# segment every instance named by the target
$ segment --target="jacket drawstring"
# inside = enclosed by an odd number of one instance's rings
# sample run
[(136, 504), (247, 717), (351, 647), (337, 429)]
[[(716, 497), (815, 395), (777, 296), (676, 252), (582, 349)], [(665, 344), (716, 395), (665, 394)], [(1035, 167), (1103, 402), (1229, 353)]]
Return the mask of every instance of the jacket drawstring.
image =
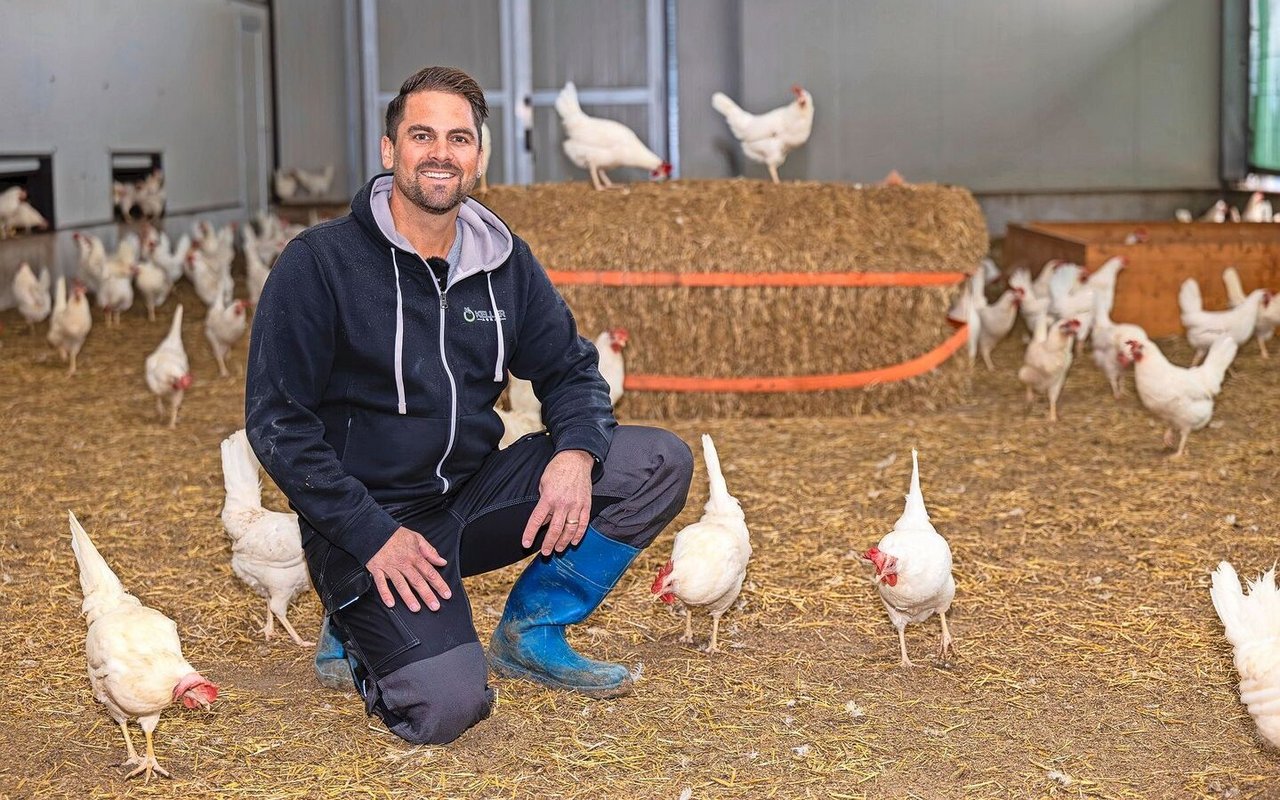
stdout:
[(505, 371), (503, 367), (505, 354), (505, 346), (500, 314), (496, 301), (492, 286), (491, 273), (486, 272), (489, 296), (497, 333), (497, 356), (493, 381), (501, 383), (505, 378)]
[(395, 247), (391, 251), (396, 283), (396, 310), (395, 353), (394, 358), (395, 378), (398, 400), (398, 413), (402, 415), (407, 414), (407, 409), (403, 373), (403, 342), (404, 330), (402, 293), (400, 285), (400, 278), (396, 256)]

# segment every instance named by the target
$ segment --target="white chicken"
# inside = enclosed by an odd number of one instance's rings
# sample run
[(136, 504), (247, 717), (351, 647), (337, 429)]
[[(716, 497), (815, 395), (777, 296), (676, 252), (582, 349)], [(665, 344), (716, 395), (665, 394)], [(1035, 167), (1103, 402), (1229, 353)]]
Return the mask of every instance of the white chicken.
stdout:
[(1241, 214), (1241, 222), (1271, 223), (1273, 218), (1272, 205), (1262, 192), (1256, 190), (1249, 197)]
[(1216, 340), (1224, 336), (1231, 338), (1238, 347), (1254, 336), (1259, 312), (1265, 302), (1269, 301), (1270, 293), (1263, 289), (1255, 289), (1238, 305), (1226, 311), (1204, 311), (1201, 294), (1197, 281), (1193, 278), (1187, 278), (1181, 286), (1178, 297), (1182, 323), (1186, 329), (1187, 339), (1196, 352), (1192, 364), (1199, 364), (1205, 353)]
[[(122, 313), (131, 309), (134, 299), (133, 280), (137, 271), (137, 264), (113, 258), (107, 261), (97, 296), (98, 306), (104, 310), (104, 320), (108, 328), (120, 326)], [(121, 243), (120, 250), (127, 250), (127, 243)]]
[[(77, 519), (69, 512), (73, 551), (77, 562), (83, 597), (82, 610), (89, 624), (85, 643), (89, 679), (95, 699), (104, 705), (124, 736), (128, 758), (121, 766), (134, 766), (128, 777), (144, 774), (144, 784), (154, 772), (169, 778), (169, 773), (158, 765), (153, 748), (153, 734), (163, 710), (179, 699), (186, 708), (208, 708), (217, 698), (218, 687), (198, 673), (184, 658), (175, 623), (161, 612), (144, 606), (137, 598), (126, 592)], [(136, 719), (146, 738), (145, 756), (138, 756), (127, 728), (130, 719)]]
[(299, 186), (311, 197), (318, 197), (326, 195), (331, 187), (335, 172), (334, 164), (327, 164), (321, 170), (313, 172), (302, 168), (294, 168), (293, 173)]
[(717, 651), (718, 624), (723, 613), (733, 605), (739, 595), (752, 549), (744, 513), (738, 501), (728, 491), (716, 449), (710, 436), (703, 433), (701, 437), (709, 482), (709, 496), (701, 519), (676, 532), (671, 559), (659, 570), (651, 588), (652, 593), (669, 605), (678, 599), (684, 606), (685, 630), (680, 642), (693, 643), (691, 607), (706, 608), (712, 617), (712, 630), (706, 653)]
[(798, 85), (791, 87), (796, 99), (789, 104), (759, 115), (746, 112), (725, 94), (717, 92), (712, 95), (712, 107), (723, 115), (733, 134), (740, 142), (744, 154), (749, 158), (766, 166), (774, 183), (780, 183), (778, 169), (791, 151), (805, 144), (810, 136), (814, 114), (814, 107), (811, 94)]
[(76, 374), (77, 357), (92, 327), (92, 317), (84, 285), (78, 282), (74, 284), (70, 297), (68, 297), (65, 278), (59, 277), (56, 282), (49, 331), (46, 339), (57, 349), (63, 361), (69, 361), (68, 376)]
[(1115, 399), (1120, 399), (1123, 394), (1123, 375), (1124, 369), (1118, 358), (1119, 350), (1123, 342), (1133, 337), (1136, 332), (1142, 332), (1137, 326), (1126, 324), (1116, 324), (1111, 318), (1107, 309), (1102, 304), (1104, 298), (1100, 295), (1095, 295), (1095, 320), (1091, 335), (1092, 355), (1095, 363), (1107, 378)]
[(77, 277), (92, 291), (97, 292), (103, 278), (107, 258), (104, 245), (101, 239), (96, 236), (77, 231), (71, 235), (77, 246), (79, 259)]
[(230, 374), (226, 365), (226, 358), (234, 344), (243, 337), (247, 326), (246, 303), (242, 300), (237, 300), (225, 305), (220, 294), (213, 305), (209, 307), (205, 320), (205, 335), (210, 344), (219, 368), (219, 377), (226, 377)]
[(260, 299), (263, 288), (270, 273), (270, 267), (261, 257), (258, 249), (247, 242), (243, 249), (246, 267), (246, 285), (250, 305), (256, 306)]
[(192, 247), (186, 258), (186, 272), (196, 291), (197, 295), (206, 306), (211, 307), (220, 299), (224, 303), (231, 303), (233, 283), (228, 268), (222, 267), (215, 257), (211, 257), (197, 247)]
[(42, 268), (38, 279), (28, 262), (22, 262), (13, 279), (12, 290), (19, 312), (27, 323), (30, 332), (34, 333), (37, 324), (45, 320), (50, 314), (52, 309), (51, 284), (51, 274), (47, 268)]
[(1023, 294), (1022, 290), (1014, 288), (1005, 290), (993, 304), (987, 304), (983, 296), (977, 310), (979, 321), (978, 342), (977, 349), (989, 370), (994, 370), (991, 354), (994, 348), (1012, 329), (1017, 319), (1018, 308)]
[(1239, 687), (1240, 699), (1246, 706), (1262, 739), (1274, 748), (1280, 749), (1280, 589), (1277, 585), (1275, 566), (1254, 580), (1248, 582), (1248, 594), (1243, 593), (1237, 573), (1230, 563), (1223, 561), (1212, 575), (1211, 598), (1216, 611), (1225, 628), (1226, 637), (1233, 647), (1234, 664), (1240, 679)]
[(143, 218), (157, 220), (163, 215), (167, 194), (164, 184), (164, 171), (156, 169), (136, 185), (136, 199)]
[(1038, 322), (1035, 334), (1024, 355), (1024, 364), (1018, 372), (1018, 379), (1027, 385), (1026, 394), (1028, 404), (1034, 400), (1034, 392), (1046, 393), (1049, 403), (1049, 422), (1058, 421), (1057, 402), (1073, 359), (1072, 341), (1079, 333), (1080, 323), (1072, 318), (1060, 320), (1050, 325), (1045, 317)]
[(1234, 339), (1224, 336), (1213, 342), (1203, 365), (1185, 368), (1170, 363), (1158, 347), (1139, 329), (1138, 334), (1124, 342), (1118, 355), (1122, 365), (1134, 367), (1136, 388), (1141, 402), (1154, 415), (1169, 425), (1164, 436), (1165, 446), (1173, 447), (1175, 430), (1180, 436), (1174, 457), (1182, 457), (1190, 431), (1203, 429), (1211, 420), (1214, 408), (1214, 399), (1221, 389), (1225, 372), (1235, 357), (1238, 347)]
[(482, 123), (480, 131), (480, 155), (478, 167), (478, 184), (476, 193), (482, 195), (488, 192), (487, 170), (491, 160), (492, 138), (490, 129), (487, 123)]
[(166, 270), (150, 259), (144, 259), (138, 263), (134, 277), (134, 282), (138, 293), (142, 295), (147, 312), (149, 321), (155, 322), (155, 309), (165, 303), (172, 288), (172, 283)]
[(168, 276), (171, 286), (183, 277), (186, 257), (191, 248), (191, 238), (189, 234), (182, 234), (176, 244), (170, 248), (170, 241), (167, 234), (160, 233), (158, 243), (151, 257), (152, 261), (163, 269)]
[(593, 342), (599, 354), (599, 371), (609, 385), (609, 393), (611, 405), (616, 407), (624, 392), (625, 370), (623, 351), (629, 340), (629, 332), (624, 328), (619, 327), (602, 331)]
[(1028, 270), (1021, 268), (1011, 273), (1008, 283), (1011, 288), (1018, 289), (1022, 292), (1019, 303), (1019, 310), (1028, 332), (1033, 334), (1040, 319), (1049, 317), (1049, 299), (1047, 295), (1042, 296), (1036, 293)]
[[(1280, 303), (1275, 300), (1274, 294), (1268, 291), (1264, 296), (1256, 318), (1254, 332), (1262, 358), (1270, 358), (1265, 343), (1274, 336), (1275, 330), (1280, 324)], [(1239, 307), (1247, 301), (1248, 297), (1245, 293), (1238, 273), (1234, 267), (1226, 267), (1222, 275), (1228, 297), (1229, 304), (1232, 308)]]
[(234, 573), (258, 594), (267, 600), (266, 620), (261, 632), (269, 641), (274, 634), (274, 620), (278, 619), (288, 635), (299, 646), (310, 647), (316, 644), (302, 639), (287, 619), (288, 605), (296, 595), (311, 586), (302, 547), (299, 523), (295, 514), (267, 510), (262, 506), (259, 464), (249, 444), (245, 431), (240, 429), (220, 443), (226, 497), (220, 518), (232, 543), (231, 565)]
[(649, 170), (652, 180), (670, 176), (672, 167), (649, 149), (631, 129), (617, 121), (587, 116), (580, 107), (574, 82), (567, 82), (554, 103), (565, 130), (564, 152), (575, 165), (588, 171), (594, 187), (598, 190), (613, 187), (613, 183), (604, 171), (620, 167), (634, 167)]
[(948, 658), (953, 642), (945, 616), (954, 598), (956, 588), (952, 572), (952, 554), (948, 542), (936, 531), (929, 518), (920, 487), (917, 451), (912, 449), (912, 475), (903, 513), (890, 531), (876, 545), (865, 552), (862, 558), (875, 566), (874, 583), (891, 622), (897, 630), (900, 645), (901, 667), (915, 666), (908, 656), (905, 640), (905, 626), (911, 622), (922, 622), (936, 613), (940, 617), (942, 633), (938, 653), (940, 661)]
[(182, 343), (181, 328), (183, 317), (183, 307), (180, 303), (176, 308), (170, 330), (163, 341), (145, 360), (145, 380), (150, 391), (156, 395), (157, 411), (163, 416), (165, 412), (164, 403), (168, 401), (170, 408), (169, 428), (176, 428), (178, 411), (183, 401), (185, 393), (193, 383), (193, 377), (190, 372), (188, 358)]
[(45, 230), (49, 228), (49, 221), (33, 206), (24, 200), (19, 202), (17, 209), (2, 220), (0, 220), (0, 225), (12, 231), (24, 230), (29, 232), (36, 230)]
[(21, 202), (25, 201), (28, 196), (26, 190), (21, 186), (15, 185), (7, 188), (0, 192), (0, 223), (16, 212)]
[(545, 428), (541, 415), (540, 410), (532, 412), (518, 409), (506, 410), (494, 407), (504, 425), (504, 432), (499, 442), (498, 449), (504, 449), (527, 434), (536, 432)]
[(293, 170), (283, 169), (276, 169), (273, 174), (273, 187), (278, 198), (282, 201), (292, 199), (297, 195), (299, 187), (297, 177), (294, 175)]

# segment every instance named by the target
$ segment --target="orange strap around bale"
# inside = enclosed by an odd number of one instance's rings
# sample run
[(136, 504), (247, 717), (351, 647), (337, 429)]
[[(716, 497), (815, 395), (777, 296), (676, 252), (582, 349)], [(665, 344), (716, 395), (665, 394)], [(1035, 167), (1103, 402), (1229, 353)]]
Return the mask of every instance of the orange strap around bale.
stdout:
[(929, 352), (905, 362), (881, 368), (850, 373), (802, 376), (713, 378), (635, 374), (626, 374), (623, 389), (631, 391), (769, 393), (784, 392), (804, 392), (856, 388), (877, 384), (895, 382), (918, 376), (937, 367), (964, 344), (968, 337), (968, 325), (962, 325), (949, 338)]
[(920, 287), (953, 285), (967, 278), (966, 273), (952, 272), (919, 273), (915, 272), (879, 273), (854, 272), (706, 273), (546, 270), (549, 277), (555, 285), (588, 285), (630, 287), (798, 287), (820, 286), (837, 287), (883, 287), (887, 286)]

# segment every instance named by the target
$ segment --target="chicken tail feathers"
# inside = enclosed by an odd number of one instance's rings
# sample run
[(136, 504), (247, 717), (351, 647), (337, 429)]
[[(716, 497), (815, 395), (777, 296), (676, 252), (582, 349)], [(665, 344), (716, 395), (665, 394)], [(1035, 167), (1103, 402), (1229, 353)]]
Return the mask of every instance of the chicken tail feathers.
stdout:
[(1243, 592), (1237, 572), (1230, 563), (1222, 561), (1212, 575), (1211, 596), (1215, 609), (1224, 626), (1228, 640), (1237, 648), (1259, 641), (1280, 637), (1280, 589), (1275, 580), (1276, 571), (1274, 567), (1255, 580), (1247, 581), (1248, 593)]
[(556, 98), (555, 107), (563, 121), (583, 114), (579, 102), (575, 84), (569, 80)]
[(1203, 310), (1201, 293), (1197, 281), (1193, 278), (1188, 278), (1181, 285), (1178, 296), (1179, 307), (1182, 313), (1197, 313)]
[(726, 513), (737, 514), (741, 513), (738, 503), (729, 493), (723, 474), (717, 451), (710, 435), (702, 434), (703, 452), (708, 474), (709, 484), (709, 499), (705, 510), (710, 513)]
[(56, 282), (54, 297), (54, 303), (53, 309), (56, 315), (66, 311), (67, 306), (67, 300), (66, 281), (65, 277), (59, 276)]
[(1227, 293), (1229, 305), (1233, 308), (1245, 302), (1246, 297), (1240, 277), (1237, 271), (1234, 267), (1229, 266), (1223, 270), (1222, 277)]
[(1238, 344), (1229, 336), (1223, 336), (1212, 342), (1204, 363), (1197, 368), (1203, 371), (1203, 383), (1210, 392), (1215, 395), (1220, 391), (1224, 376), (1234, 359), (1238, 351)]
[(82, 609), (85, 614), (90, 616), (90, 623), (95, 617), (95, 611), (104, 609), (114, 605), (115, 600), (126, 594), (120, 581), (97, 550), (87, 533), (78, 521), (73, 512), (68, 511), (72, 542), (72, 549), (78, 565), (80, 581), (84, 598)]
[(744, 112), (735, 102), (726, 95), (720, 92), (715, 92), (712, 96), (712, 107), (727, 119), (734, 115), (739, 115)]
[(902, 519), (908, 520), (920, 518), (928, 522), (928, 514), (925, 505), (919, 479), (918, 458), (917, 450), (912, 448), (912, 473), (910, 482), (909, 491), (905, 498), (905, 505)]
[(180, 304), (176, 307), (170, 329), (165, 340), (168, 343), (180, 343), (181, 339), (181, 329), (183, 318), (183, 306)]
[(259, 474), (259, 465), (249, 443), (245, 429), (240, 429), (221, 442), (221, 454), (227, 505), (236, 505), (249, 508), (261, 508), (261, 484)]

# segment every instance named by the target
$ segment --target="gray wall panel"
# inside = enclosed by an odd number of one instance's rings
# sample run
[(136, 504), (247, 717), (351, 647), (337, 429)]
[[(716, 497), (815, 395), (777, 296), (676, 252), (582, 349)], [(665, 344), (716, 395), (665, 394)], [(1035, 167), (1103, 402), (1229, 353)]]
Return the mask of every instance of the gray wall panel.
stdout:
[(678, 50), (681, 171), (685, 177), (718, 178), (741, 174), (743, 158), (738, 143), (732, 136), (722, 118), (710, 105), (710, 96), (718, 90), (735, 97), (740, 95), (739, 71), (741, 37), (739, 0), (679, 0), (677, 7), (677, 46)]
[(570, 79), (581, 88), (607, 88), (646, 85), (647, 73), (645, 35), (645, 3), (641, 0), (554, 0), (554, 2), (533, 2), (531, 6), (532, 22), (532, 68), (534, 89), (559, 89)]
[(347, 198), (362, 181), (363, 175), (352, 176), (347, 154), (347, 140), (353, 125), (358, 127), (360, 118), (351, 119), (351, 100), (348, 96), (345, 60), (345, 32), (343, 0), (275, 0), (277, 85), (280, 166), (318, 170), (330, 162), (336, 166), (331, 195)]
[[(1217, 185), (1218, 5), (1197, 0), (1076, 0), (1072, 3), (921, 0), (798, 0), (784, 5), (762, 0), (742, 0), (742, 106), (759, 112), (787, 102), (786, 87), (800, 81), (814, 94), (816, 112), (812, 141), (781, 168), (783, 177), (859, 181), (877, 180), (894, 167), (911, 179), (960, 183), (978, 190), (1023, 191), (1129, 188), (1210, 188)], [(717, 135), (692, 119), (681, 140)], [(764, 175), (763, 167), (750, 165), (747, 175)]]
[(237, 87), (239, 82), (236, 42), (239, 30), (238, 5), (224, 0), (188, 0), (180, 4), (161, 0), (121, 0), (111, 3), (48, 0), (44, 2), (0, 3), (0, 30), (11, 32), (10, 45), (0, 49), (0, 96), (5, 98), (8, 112), (0, 115), (0, 152), (54, 152), (55, 212), (60, 228), (108, 220), (112, 215), (109, 149), (162, 150), (170, 211), (239, 204)]
[(502, 87), (502, 71), (498, 0), (434, 0), (428, 3), (421, 0), (378, 0), (378, 30), (380, 87), (382, 91), (395, 93), (406, 78), (424, 66), (439, 65), (456, 66), (466, 71), (488, 90)]

